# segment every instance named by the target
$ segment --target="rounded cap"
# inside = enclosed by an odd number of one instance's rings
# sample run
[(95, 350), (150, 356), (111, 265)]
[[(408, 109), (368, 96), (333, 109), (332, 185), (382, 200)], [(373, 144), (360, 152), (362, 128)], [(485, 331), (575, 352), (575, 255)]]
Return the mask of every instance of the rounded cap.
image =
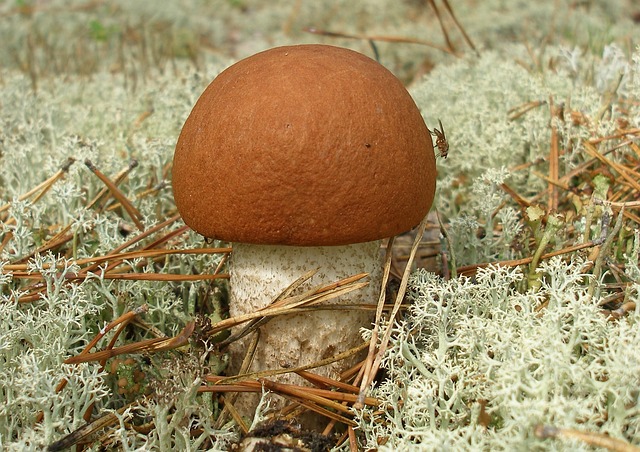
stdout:
[(238, 62), (218, 75), (200, 97), (184, 125), (177, 143), (173, 164), (173, 188), (176, 205), (186, 224), (206, 237), (234, 242), (307, 246), (338, 245), (370, 241), (399, 234), (416, 226), (430, 209), (435, 191), (436, 171), (432, 140), (416, 105), (400, 81), (390, 72), (372, 59), (351, 50), (325, 45), (300, 45), (269, 49)]

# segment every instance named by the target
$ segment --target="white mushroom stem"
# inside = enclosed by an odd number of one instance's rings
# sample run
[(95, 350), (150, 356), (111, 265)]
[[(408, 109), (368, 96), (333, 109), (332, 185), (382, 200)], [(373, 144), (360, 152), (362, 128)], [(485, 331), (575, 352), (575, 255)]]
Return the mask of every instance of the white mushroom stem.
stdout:
[[(265, 245), (233, 244), (230, 271), (230, 316), (236, 316), (255, 311), (268, 305), (293, 282), (309, 270), (320, 269), (309, 281), (309, 287), (331, 283), (343, 278), (364, 272), (370, 274), (369, 285), (359, 290), (353, 291), (331, 302), (338, 303), (365, 303), (376, 304), (379, 297), (382, 275), (382, 264), (380, 254), (380, 241), (341, 246), (303, 247)], [(294, 367), (315, 362), (336, 355), (362, 343), (360, 327), (371, 327), (375, 311), (351, 310), (318, 310), (308, 313), (274, 317), (261, 328), (259, 343), (250, 371)], [(245, 340), (233, 344), (231, 351), (232, 370), (237, 372), (243, 357)], [(338, 363), (314, 371), (334, 378), (356, 362)], [(302, 384), (300, 376), (286, 374), (280, 378), (281, 382)]]

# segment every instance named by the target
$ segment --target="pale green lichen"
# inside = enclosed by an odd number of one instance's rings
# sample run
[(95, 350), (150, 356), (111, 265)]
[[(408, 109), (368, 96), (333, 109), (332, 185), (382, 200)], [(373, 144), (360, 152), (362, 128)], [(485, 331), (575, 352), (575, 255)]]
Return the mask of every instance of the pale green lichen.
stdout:
[[(235, 59), (274, 45), (313, 41), (345, 45), (373, 55), (368, 42), (305, 34), (304, 26), (351, 33), (408, 36), (443, 43), (436, 19), (423, 1), (305, 2), (213, 1), (188, 0), (183, 2), (97, 2), (93, 8), (73, 10), (85, 2), (3, 2), (0, 59), (0, 204), (12, 203), (0, 233), (14, 235), (0, 253), (0, 270), (42, 244), (49, 226), (72, 224), (74, 258), (102, 255), (125, 243), (126, 214), (86, 209), (86, 203), (104, 187), (81, 163), (88, 158), (106, 174), (114, 175), (136, 158), (139, 164), (119, 187), (131, 200), (151, 182), (162, 184), (182, 122), (209, 80)], [(384, 364), (388, 375), (372, 393), (383, 402), (382, 409), (359, 418), (359, 432), (365, 446), (394, 450), (587, 450), (584, 444), (534, 438), (533, 427), (539, 422), (603, 433), (637, 444), (640, 435), (638, 310), (616, 321), (606, 321), (598, 305), (608, 292), (597, 277), (597, 291), (590, 292), (583, 259), (577, 255), (567, 262), (556, 259), (539, 264), (538, 291), (527, 291), (526, 269), (487, 268), (474, 278), (445, 281), (420, 269), (412, 276), (409, 293), (412, 306), (395, 330)], [(482, 54), (458, 59), (423, 46), (378, 42), (382, 62), (407, 81), (436, 62), (437, 66), (410, 88), (430, 127), (442, 120), (451, 146), (449, 159), (440, 161), (437, 206), (444, 219), (459, 265), (521, 257), (536, 250), (512, 246), (533, 235), (514, 206), (498, 208), (508, 197), (499, 186), (506, 182), (524, 196), (536, 194), (545, 183), (530, 172), (514, 173), (509, 169), (548, 154), (551, 122), (559, 129), (560, 147), (573, 149), (560, 160), (564, 173), (578, 163), (579, 140), (614, 132), (617, 118), (628, 118), (631, 127), (640, 127), (639, 105), (629, 102), (625, 114), (607, 100), (617, 85), (617, 97), (640, 98), (640, 51), (629, 62), (624, 40), (633, 36), (632, 1), (556, 2), (450, 2)], [(161, 396), (138, 408), (116, 413), (126, 399), (97, 364), (65, 365), (63, 360), (79, 353), (103, 326), (127, 310), (149, 305), (143, 320), (167, 335), (175, 335), (195, 314), (198, 294), (211, 288), (205, 283), (113, 281), (97, 277), (73, 284), (64, 284), (58, 271), (47, 270), (44, 264), (57, 264), (71, 274), (78, 269), (70, 260), (43, 253), (30, 259), (30, 269), (43, 271), (46, 288), (42, 299), (19, 304), (25, 284), (0, 271), (0, 449), (38, 450), (82, 426), (87, 406), (96, 401), (96, 413), (114, 413), (119, 423), (109, 437), (123, 450), (208, 448), (223, 451), (237, 435), (230, 424), (216, 426), (217, 406), (195, 393), (202, 377), (200, 350), (190, 360), (157, 355), (155, 381), (169, 380), (173, 385), (155, 387)], [(220, 258), (192, 254), (143, 267), (141, 271), (169, 273), (212, 272)], [(135, 200), (147, 228), (165, 219), (174, 204), (167, 185), (153, 197)], [(639, 232), (618, 255), (626, 254), (627, 300), (639, 301)], [(20, 196), (56, 172), (71, 156), (78, 160), (40, 201), (17, 201)], [(551, 119), (548, 104), (543, 104), (512, 120), (510, 110), (530, 102), (549, 102), (552, 95), (555, 106), (564, 103), (566, 120)], [(570, 225), (581, 235), (600, 236), (602, 211), (589, 224), (578, 210)], [(153, 419), (157, 428), (148, 434), (137, 433), (125, 424), (134, 417)], [(597, 120), (577, 127), (567, 115), (570, 109)], [(195, 248), (203, 245), (200, 238), (191, 233), (179, 246)], [(458, 49), (465, 48), (451, 21), (446, 24)], [(69, 382), (61, 392), (55, 388), (64, 378)], [(553, 45), (536, 46), (547, 36)], [(152, 112), (142, 123), (137, 120), (144, 112)], [(564, 228), (551, 246), (560, 245)], [(192, 427), (202, 434), (190, 437)]]
[[(365, 412), (360, 422), (367, 447), (373, 447), (381, 437), (386, 441), (383, 450), (403, 450), (419, 445), (426, 450), (442, 449), (461, 450), (590, 450), (585, 445), (542, 442), (533, 436), (534, 426), (541, 423), (601, 432), (635, 443), (640, 433), (638, 356), (633, 344), (640, 339), (639, 316), (636, 312), (618, 322), (606, 321), (596, 301), (589, 294), (582, 271), (584, 261), (578, 259), (568, 263), (556, 258), (540, 265), (545, 277), (538, 292), (521, 292), (516, 289), (524, 277), (518, 269), (494, 268), (479, 271), (475, 280), (463, 279), (444, 281), (429, 273), (420, 270), (412, 276), (409, 295), (412, 305), (407, 318), (396, 326), (394, 339), (384, 361), (389, 376), (371, 393), (384, 402), (383, 410)], [(488, 422), (480, 423), (480, 406), (485, 405)], [(637, 286), (629, 295), (631, 300), (638, 300)], [(544, 310), (538, 310), (544, 301), (549, 301)]]
[[(31, 92), (24, 78), (13, 72), (6, 72), (0, 94), (4, 107), (1, 122), (0, 192), (4, 203), (11, 203), (1, 232), (13, 234), (0, 254), (2, 266), (28, 255), (52, 236), (45, 228), (71, 225), (73, 254), (77, 258), (105, 255), (130, 239), (121, 227), (128, 219), (117, 211), (89, 209), (85, 206), (104, 186), (81, 162), (86, 158), (93, 160), (105, 174), (114, 174), (126, 167), (132, 157), (140, 163), (119, 186), (131, 200), (151, 182), (160, 183), (165, 176), (163, 169), (172, 156), (174, 142), (181, 125), (180, 117), (187, 115), (190, 107), (206, 84), (206, 79), (187, 68), (178, 84), (172, 77), (156, 75), (155, 82), (136, 92), (126, 89), (120, 77), (102, 74), (70, 84), (60, 79), (41, 83), (38, 93)], [(28, 262), (30, 271), (43, 273), (45, 289), (39, 299), (26, 303), (17, 302), (26, 284), (2, 274), (0, 300), (0, 396), (5, 402), (0, 409), (0, 447), (7, 450), (40, 449), (83, 425), (83, 415), (93, 402), (97, 413), (104, 414), (118, 408), (123, 398), (115, 393), (117, 388), (97, 364), (65, 365), (63, 360), (79, 353), (104, 325), (129, 310), (146, 305), (145, 322), (168, 336), (174, 336), (194, 314), (190, 293), (205, 292), (211, 288), (205, 283), (178, 284), (147, 281), (117, 281), (100, 278), (101, 271), (84, 281), (69, 284), (63, 275), (77, 273), (75, 262), (48, 254), (36, 254)], [(177, 403), (175, 423), (166, 425), (159, 437), (134, 434), (130, 429), (117, 430), (123, 448), (158, 447), (182, 435), (182, 444), (191, 441), (195, 444), (214, 438), (219, 449), (223, 449), (236, 433), (214, 428), (210, 409), (192, 396)], [(140, 272), (177, 273), (212, 272), (219, 262), (220, 256), (200, 255), (187, 260), (174, 258), (143, 265)], [(173, 204), (170, 188), (166, 185), (154, 196), (135, 201), (147, 228), (165, 220)], [(69, 156), (76, 158), (63, 179), (38, 201), (18, 200), (20, 196), (55, 173)], [(178, 419), (197, 418), (204, 435), (200, 438), (189, 438), (188, 425), (178, 424)], [(149, 108), (149, 99), (154, 99), (153, 113), (139, 128), (132, 127), (138, 115)], [(202, 240), (190, 232), (181, 245), (187, 248), (202, 247)], [(163, 415), (162, 408), (153, 404), (138, 409), (152, 417)], [(68, 383), (60, 392), (56, 388), (64, 379)], [(148, 371), (147, 379), (159, 378)], [(212, 73), (221, 70), (212, 65)], [(44, 416), (37, 422), (38, 413)]]
[[(638, 310), (618, 320), (607, 319), (601, 309), (609, 293), (603, 276), (585, 273), (590, 264), (575, 254), (570, 261), (554, 258), (534, 266), (535, 290), (526, 289), (530, 285), (520, 268), (491, 267), (479, 269), (474, 279), (460, 278), (446, 281), (421, 269), (412, 275), (409, 286), (410, 310), (394, 327), (394, 335), (383, 364), (388, 375), (371, 393), (383, 401), (383, 407), (364, 411), (359, 421), (366, 447), (395, 450), (590, 450), (590, 446), (576, 441), (542, 440), (534, 436), (535, 425), (547, 424), (601, 433), (637, 444), (640, 433), (640, 362), (633, 345), (640, 337)], [(550, 137), (548, 108), (529, 112), (519, 120), (508, 120), (509, 108), (535, 100), (548, 100), (550, 95), (595, 120), (588, 129), (558, 123), (563, 147), (573, 143), (575, 155), (565, 158), (563, 172), (571, 168), (581, 149), (579, 139), (615, 133), (618, 118), (628, 119), (634, 127), (640, 117), (635, 105), (623, 116), (614, 105), (601, 116), (602, 108), (609, 100), (612, 79), (622, 76), (620, 87), (629, 98), (638, 99), (637, 81), (640, 74), (637, 55), (623, 64), (619, 51), (608, 47), (601, 59), (587, 55), (587, 64), (598, 68), (596, 78), (585, 77), (584, 68), (571, 74), (564, 70), (535, 72), (525, 70), (501, 53), (490, 53), (438, 68), (413, 90), (432, 125), (437, 116), (454, 118), (448, 131), (452, 136), (450, 158), (439, 167), (443, 175), (436, 204), (449, 217), (449, 242), (461, 264), (514, 258), (515, 248), (499, 241), (503, 236), (513, 240), (521, 221), (515, 211), (506, 211), (507, 220), (491, 215), (508, 196), (497, 188), (505, 181), (521, 194), (536, 193), (532, 176), (516, 177), (503, 169), (549, 154)], [(530, 208), (531, 232), (538, 240), (560, 246), (566, 229), (561, 218), (548, 216), (546, 227)], [(627, 275), (632, 282), (625, 292), (625, 300), (638, 303), (638, 233), (628, 250)], [(571, 55), (577, 66), (584, 65), (584, 56)], [(591, 237), (600, 235), (600, 225), (593, 224)], [(576, 225), (583, 224), (582, 210), (574, 219)], [(490, 234), (498, 223), (501, 237)], [(469, 87), (483, 86), (471, 95)], [(601, 68), (605, 63), (616, 67)]]
[[(550, 122), (557, 128), (559, 149), (568, 150), (560, 155), (560, 174), (566, 174), (583, 161), (584, 151), (583, 140), (615, 134), (620, 126), (619, 120), (629, 121), (629, 128), (638, 127), (640, 115), (634, 102), (619, 104), (611, 101), (615, 97), (637, 99), (640, 68), (636, 60), (625, 59), (620, 48), (610, 44), (602, 56), (569, 52), (563, 47), (549, 48), (540, 53), (539, 57), (553, 66), (553, 70), (526, 68), (516, 60), (529, 58), (523, 46), (509, 46), (497, 51), (486, 52), (479, 58), (472, 55), (453, 64), (438, 66), (411, 90), (429, 125), (437, 124), (439, 118), (443, 122), (450, 146), (449, 157), (438, 166), (439, 178), (435, 206), (450, 227), (450, 237), (458, 265), (518, 258), (514, 244), (520, 233), (517, 216), (511, 208), (497, 209), (500, 204), (511, 198), (501, 186), (503, 182), (525, 199), (538, 194), (548, 182), (533, 172), (544, 173), (551, 146)], [(551, 115), (550, 102), (563, 108), (561, 120)], [(493, 233), (495, 224), (502, 224), (500, 236)], [(625, 138), (610, 141), (610, 146), (621, 143)], [(527, 111), (520, 115), (514, 115), (524, 107)], [(523, 164), (525, 169), (512, 171)]]

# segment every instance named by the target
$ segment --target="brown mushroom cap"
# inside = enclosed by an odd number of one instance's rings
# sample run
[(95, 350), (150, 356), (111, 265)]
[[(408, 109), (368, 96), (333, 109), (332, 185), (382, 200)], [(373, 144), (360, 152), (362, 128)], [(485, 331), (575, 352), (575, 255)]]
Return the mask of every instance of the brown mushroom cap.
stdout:
[(416, 105), (400, 81), (390, 72), (372, 59), (351, 50), (325, 45), (298, 45), (271, 49), (237, 62), (218, 75), (200, 97), (184, 125), (177, 144), (173, 164), (173, 187), (176, 204), (186, 224), (204, 236), (234, 242), (306, 246), (337, 245), (370, 241), (398, 234), (416, 226), (427, 213), (434, 197), (436, 173), (432, 140)]

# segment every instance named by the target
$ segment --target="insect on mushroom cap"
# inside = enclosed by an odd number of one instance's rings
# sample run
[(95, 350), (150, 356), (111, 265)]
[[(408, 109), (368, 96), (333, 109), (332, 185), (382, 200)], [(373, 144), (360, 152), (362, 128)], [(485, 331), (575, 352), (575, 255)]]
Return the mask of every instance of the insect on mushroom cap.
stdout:
[(351, 50), (327, 45), (297, 45), (270, 49), (235, 63), (217, 76), (200, 97), (185, 123), (177, 143), (173, 164), (173, 186), (176, 205), (185, 222), (203, 236), (234, 242), (308, 246), (359, 243), (396, 235), (417, 225), (429, 210), (434, 197), (436, 173), (432, 140), (418, 108), (400, 81), (389, 71), (374, 60)]

